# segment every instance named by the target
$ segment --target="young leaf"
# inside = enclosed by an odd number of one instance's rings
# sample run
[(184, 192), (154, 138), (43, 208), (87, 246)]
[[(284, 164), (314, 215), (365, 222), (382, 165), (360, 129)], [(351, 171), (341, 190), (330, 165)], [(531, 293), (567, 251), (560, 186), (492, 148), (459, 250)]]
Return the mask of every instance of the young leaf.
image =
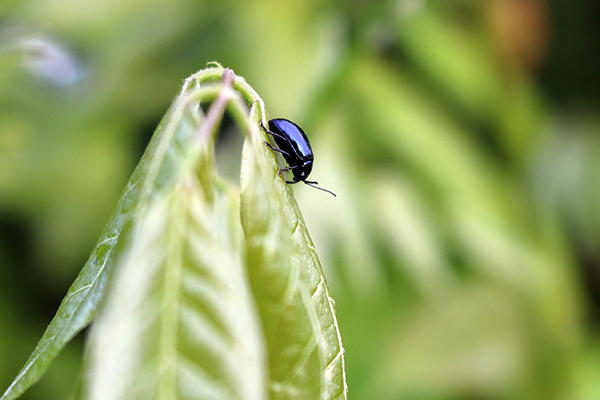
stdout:
[(282, 180), (277, 178), (277, 167), (273, 154), (264, 144), (265, 138), (254, 123), (244, 145), (241, 182), (242, 187), (241, 198), (242, 225), (246, 236), (248, 259), (248, 272), (258, 307), (260, 311), (268, 349), (270, 385), (270, 399), (347, 399), (347, 394), (343, 348), (333, 305), (322, 269), (298, 207), (290, 191)]
[[(343, 351), (333, 304), (317, 257), (295, 200), (278, 175), (275, 155), (263, 144), (267, 137), (257, 127), (265, 114), (262, 101), (244, 80), (221, 68), (208, 68), (187, 79), (181, 93), (161, 125), (128, 186), (98, 246), (81, 276), (92, 276), (91, 283), (79, 277), (70, 291), (86, 297), (74, 303), (68, 295), (52, 324), (68, 327), (58, 340), (49, 327), (50, 351), (43, 340), (22, 374), (4, 396), (14, 399), (40, 376), (47, 367), (66, 342), (94, 317), (101, 298), (107, 293), (97, 324), (93, 327), (87, 353), (88, 378), (77, 395), (93, 399), (260, 399), (347, 398)], [(214, 160), (214, 135), (226, 109), (246, 134), (243, 156), (241, 195), (217, 177)], [(60, 314), (62, 308), (80, 310), (79, 319)], [(205, 118), (198, 103), (214, 100)], [(253, 105), (249, 118), (247, 104)]]
[(191, 105), (183, 101), (179, 101), (174, 104), (158, 127), (155, 134), (144, 155), (129, 181), (95, 248), (90, 257), (63, 300), (57, 312), (31, 356), (17, 376), (2, 396), (0, 400), (11, 400), (17, 398), (42, 377), (58, 354), (72, 338), (95, 318), (100, 301), (104, 294), (107, 282), (114, 265), (115, 250), (120, 240), (123, 228), (127, 222), (154, 192), (160, 191), (173, 175), (172, 171), (177, 170), (185, 144), (196, 128), (199, 122), (199, 114), (190, 110)]
[(134, 229), (118, 262), (119, 267), (105, 307), (93, 328), (90, 341), (91, 361), (90, 399), (265, 399), (266, 381), (262, 332), (245, 274), (243, 260), (243, 238), (239, 220), (238, 194), (233, 190), (206, 184), (215, 178), (188, 173), (168, 192), (154, 199)]

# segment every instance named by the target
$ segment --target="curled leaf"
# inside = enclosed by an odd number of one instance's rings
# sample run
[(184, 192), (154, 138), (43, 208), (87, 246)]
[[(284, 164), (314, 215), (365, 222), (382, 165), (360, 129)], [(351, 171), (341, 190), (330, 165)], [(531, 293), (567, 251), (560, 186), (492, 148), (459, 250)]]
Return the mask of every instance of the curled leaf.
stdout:
[[(127, 187), (93, 254), (68, 294), (30, 361), (1, 400), (15, 399), (41, 376), (66, 343), (98, 314), (98, 321), (93, 325), (86, 353), (86, 373), (80, 396), (94, 400), (141, 399), (347, 399), (343, 349), (332, 300), (314, 248), (297, 205), (285, 184), (277, 174), (277, 160), (264, 143), (266, 139), (257, 122), (265, 116), (263, 102), (245, 81), (219, 66), (198, 72), (186, 80), (183, 89), (161, 124)], [(221, 120), (227, 110), (246, 136), (241, 173), (241, 193), (232, 182), (224, 182), (217, 173), (214, 157), (214, 140)], [(212, 103), (204, 116), (207, 103)]]

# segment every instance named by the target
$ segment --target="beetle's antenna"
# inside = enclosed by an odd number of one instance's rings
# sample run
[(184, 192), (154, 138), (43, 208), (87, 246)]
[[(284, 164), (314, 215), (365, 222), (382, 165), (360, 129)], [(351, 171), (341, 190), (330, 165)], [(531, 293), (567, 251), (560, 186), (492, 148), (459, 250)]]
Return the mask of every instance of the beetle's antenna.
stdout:
[(306, 184), (312, 187), (326, 192), (329, 193), (335, 197), (337, 197), (337, 195), (333, 192), (331, 191), (315, 185), (319, 183), (315, 181), (302, 181)]

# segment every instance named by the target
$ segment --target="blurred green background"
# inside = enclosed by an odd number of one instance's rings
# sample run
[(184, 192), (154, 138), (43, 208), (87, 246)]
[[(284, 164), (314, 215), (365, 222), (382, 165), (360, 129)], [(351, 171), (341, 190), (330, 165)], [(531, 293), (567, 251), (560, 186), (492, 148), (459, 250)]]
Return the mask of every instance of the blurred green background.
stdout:
[[(0, 391), (4, 391), (24, 363), (89, 254), (152, 133), (186, 77), (215, 59), (245, 78), (264, 99), (271, 117), (287, 117), (299, 123), (310, 136), (317, 160), (311, 178), (338, 194), (336, 198), (302, 185), (294, 188), (333, 290), (345, 347), (350, 395), (354, 399), (600, 399), (600, 30), (600, 4), (593, 0), (405, 0), (389, 1), (249, 0), (241, 1), (145, 0), (4, 0), (0, 5)], [(79, 374), (84, 337), (80, 334), (24, 399), (68, 399)], [(222, 133), (219, 162), (225, 172), (239, 167), (239, 134)]]

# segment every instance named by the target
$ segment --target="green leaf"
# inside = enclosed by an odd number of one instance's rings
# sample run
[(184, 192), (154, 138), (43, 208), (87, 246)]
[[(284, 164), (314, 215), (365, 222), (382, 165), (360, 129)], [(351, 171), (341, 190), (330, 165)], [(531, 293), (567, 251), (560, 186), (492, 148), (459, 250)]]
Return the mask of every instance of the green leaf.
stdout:
[(151, 143), (129, 181), (111, 217), (90, 257), (63, 300), (57, 312), (31, 356), (17, 376), (2, 396), (0, 400), (16, 399), (43, 376), (52, 362), (71, 339), (95, 318), (100, 302), (104, 294), (108, 279), (114, 265), (115, 250), (120, 241), (122, 231), (126, 223), (147, 200), (155, 192), (159, 191), (172, 177), (172, 171), (177, 170), (184, 144), (189, 138), (198, 124), (198, 113), (190, 113), (190, 105), (180, 101), (176, 102), (159, 125)]
[(91, 365), (89, 399), (265, 399), (264, 343), (259, 320), (245, 275), (243, 259), (243, 237), (239, 222), (238, 197), (234, 190), (208, 185), (214, 178), (207, 175), (203, 177), (190, 173), (185, 175), (168, 192), (154, 199), (146, 210), (119, 261), (119, 269), (105, 307), (94, 327), (90, 341)]
[(242, 189), (241, 203), (242, 223), (246, 237), (249, 268), (248, 272), (258, 307), (260, 311), (268, 349), (270, 383), (269, 390), (271, 399), (347, 399), (347, 388), (345, 375), (344, 356), (339, 329), (335, 315), (333, 302), (320, 263), (296, 202), (283, 180), (277, 178), (277, 165), (274, 161), (274, 155), (264, 145), (265, 138), (254, 124), (243, 150), (241, 185)]
[[(278, 161), (264, 143), (266, 136), (259, 128), (258, 120), (265, 115), (262, 101), (243, 79), (221, 68), (208, 68), (190, 77), (161, 125), (131, 180), (92, 258), (61, 307), (79, 312), (80, 319), (58, 315), (53, 324), (69, 328), (50, 350), (43, 341), (36, 351), (40, 354), (31, 364), (45, 369), (67, 341), (95, 316), (101, 299), (103, 304), (87, 345), (85, 378), (76, 397), (95, 399), (302, 399), (306, 398), (347, 399), (343, 350), (333, 304), (325, 278), (298, 207), (281, 177), (277, 177)], [(214, 137), (226, 109), (246, 134), (241, 174), (242, 192), (218, 178), (214, 157)], [(15, 398), (44, 373), (26, 366), (24, 375), (29, 381), (18, 380), (5, 396)], [(197, 103), (213, 101), (205, 117)], [(69, 299), (82, 294), (88, 295), (76, 303)]]

